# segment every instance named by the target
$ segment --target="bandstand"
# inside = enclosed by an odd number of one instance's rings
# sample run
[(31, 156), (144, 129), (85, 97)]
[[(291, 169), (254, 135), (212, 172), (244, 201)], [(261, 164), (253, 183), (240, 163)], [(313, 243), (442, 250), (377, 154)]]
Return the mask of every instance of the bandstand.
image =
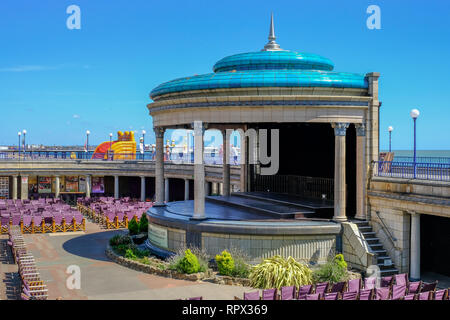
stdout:
[[(223, 58), (214, 65), (212, 73), (181, 78), (164, 83), (153, 89), (150, 96), (153, 101), (148, 106), (156, 135), (156, 154), (155, 176), (156, 204), (148, 213), (150, 223), (148, 246), (159, 255), (169, 255), (183, 246), (198, 246), (213, 254), (230, 247), (240, 247), (254, 260), (277, 254), (290, 255), (300, 260), (324, 261), (331, 252), (342, 250), (341, 223), (350, 219), (366, 219), (366, 186), (370, 162), (378, 159), (378, 119), (380, 103), (378, 99), (378, 73), (360, 74), (334, 71), (333, 61), (318, 55), (281, 49), (276, 41), (272, 16), (268, 42), (261, 51), (233, 55)], [(230, 164), (223, 165), (223, 190), (220, 196), (205, 196), (205, 177), (204, 164), (196, 162), (194, 177), (194, 201), (164, 202), (164, 131), (173, 128), (195, 129), (195, 159), (202, 159), (204, 130), (215, 129), (222, 131), (225, 147), (230, 145), (227, 129), (241, 130), (241, 164), (239, 190), (230, 190)], [(278, 144), (279, 162), (277, 173), (271, 175), (262, 175), (262, 169), (266, 167), (258, 156), (261, 145), (250, 142), (248, 131), (260, 134), (262, 129), (278, 130), (277, 142), (270, 142), (269, 151), (274, 143)], [(223, 149), (224, 164), (229, 155), (229, 148)], [(256, 158), (256, 164), (249, 160)]]

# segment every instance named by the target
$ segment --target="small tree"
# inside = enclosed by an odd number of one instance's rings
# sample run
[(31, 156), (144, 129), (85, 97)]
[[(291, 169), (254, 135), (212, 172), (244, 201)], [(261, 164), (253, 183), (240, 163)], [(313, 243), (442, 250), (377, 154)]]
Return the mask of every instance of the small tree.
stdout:
[(147, 217), (145, 212), (144, 212), (141, 217), (139, 223), (139, 232), (148, 232), (148, 222)]
[(128, 224), (128, 228), (130, 235), (135, 235), (139, 233), (139, 226), (135, 219), (132, 219)]
[(215, 259), (217, 264), (218, 269), (220, 274), (230, 276), (232, 275), (234, 270), (235, 266), (234, 260), (230, 253), (226, 250), (224, 250), (220, 255), (216, 255)]

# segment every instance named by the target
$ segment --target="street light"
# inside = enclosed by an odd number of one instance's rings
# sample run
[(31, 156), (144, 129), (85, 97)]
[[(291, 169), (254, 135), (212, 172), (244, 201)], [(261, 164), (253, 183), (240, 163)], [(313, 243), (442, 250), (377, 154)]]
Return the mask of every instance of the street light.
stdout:
[(18, 148), (19, 156), (20, 158), (21, 143), (21, 134), (22, 134), (19, 130), (18, 135)]
[(27, 130), (24, 129), (22, 132), (23, 134), (23, 144), (24, 148), (23, 149), (25, 153), (26, 150), (26, 138)]
[(87, 136), (86, 141), (86, 159), (88, 159), (89, 151), (89, 138), (90, 132), (88, 129), (86, 132), (86, 138)]
[(414, 180), (416, 177), (416, 120), (420, 114), (419, 110), (417, 109), (413, 109), (410, 111), (410, 115), (413, 119), (414, 127), (414, 152), (413, 157), (414, 175)]
[(144, 130), (142, 130), (142, 140), (143, 150), (142, 155), (144, 161), (145, 159), (145, 137), (146, 131)]
[(391, 151), (391, 134), (394, 128), (391, 126), (388, 127), (389, 135), (389, 154)]

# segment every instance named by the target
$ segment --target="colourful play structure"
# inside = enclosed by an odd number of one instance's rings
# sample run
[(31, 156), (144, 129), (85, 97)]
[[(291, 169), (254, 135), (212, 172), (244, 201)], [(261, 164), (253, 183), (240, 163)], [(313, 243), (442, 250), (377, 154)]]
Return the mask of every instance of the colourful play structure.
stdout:
[(118, 139), (115, 141), (109, 142), (102, 142), (95, 150), (92, 159), (98, 159), (121, 160), (136, 160), (136, 143), (134, 135), (134, 132), (126, 131), (124, 134), (121, 130), (116, 134), (118, 134)]

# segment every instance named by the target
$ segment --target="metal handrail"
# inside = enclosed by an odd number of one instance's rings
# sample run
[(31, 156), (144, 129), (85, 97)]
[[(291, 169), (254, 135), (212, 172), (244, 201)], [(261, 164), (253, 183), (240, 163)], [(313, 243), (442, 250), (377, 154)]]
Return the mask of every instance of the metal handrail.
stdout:
[(387, 226), (382, 218), (379, 213), (379, 211), (375, 211), (376, 214), (381, 222), (383, 229), (383, 230), (388, 236), (388, 237), (393, 245), (395, 249), (400, 250), (400, 249), (396, 244), (397, 238), (394, 237), (389, 230)]

